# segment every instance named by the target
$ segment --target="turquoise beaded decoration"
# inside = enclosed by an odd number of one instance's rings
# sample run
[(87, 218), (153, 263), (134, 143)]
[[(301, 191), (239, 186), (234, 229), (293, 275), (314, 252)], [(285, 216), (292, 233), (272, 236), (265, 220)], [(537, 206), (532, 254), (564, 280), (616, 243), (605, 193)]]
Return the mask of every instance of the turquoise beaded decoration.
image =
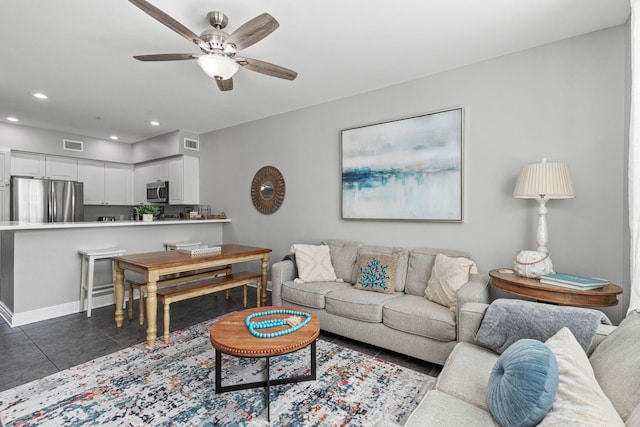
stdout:
[[(245, 323), (250, 333), (254, 336), (260, 338), (271, 338), (285, 335), (294, 332), (298, 330), (310, 322), (311, 316), (309, 313), (290, 310), (277, 309), (252, 314), (246, 317)], [(284, 314), (304, 317), (305, 319), (299, 324), (280, 331), (269, 333), (264, 333), (256, 331), (256, 329), (263, 329), (288, 325), (285, 319), (273, 319), (257, 322), (252, 322), (252, 319), (263, 316), (273, 315), (275, 314)]]

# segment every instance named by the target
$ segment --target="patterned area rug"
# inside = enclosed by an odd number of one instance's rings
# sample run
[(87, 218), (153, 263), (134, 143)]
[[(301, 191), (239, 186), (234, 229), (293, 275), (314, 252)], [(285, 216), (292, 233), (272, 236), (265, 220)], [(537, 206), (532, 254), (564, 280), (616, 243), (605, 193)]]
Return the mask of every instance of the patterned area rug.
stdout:
[[(215, 394), (214, 351), (209, 342), (208, 332), (215, 319), (171, 334), (170, 344), (157, 343), (153, 349), (143, 343), (12, 389), (0, 393), (0, 420), (3, 426), (72, 426), (90, 425), (139, 426), (143, 425), (190, 426), (268, 426), (265, 388)], [(271, 426), (336, 425), (371, 426), (377, 423), (402, 423), (435, 383), (435, 378), (319, 339), (317, 345), (317, 380), (271, 387)], [(222, 356), (223, 385), (239, 382), (259, 381), (264, 379), (265, 359), (251, 359)], [(310, 349), (306, 348), (290, 354), (271, 358), (271, 378), (309, 374)]]

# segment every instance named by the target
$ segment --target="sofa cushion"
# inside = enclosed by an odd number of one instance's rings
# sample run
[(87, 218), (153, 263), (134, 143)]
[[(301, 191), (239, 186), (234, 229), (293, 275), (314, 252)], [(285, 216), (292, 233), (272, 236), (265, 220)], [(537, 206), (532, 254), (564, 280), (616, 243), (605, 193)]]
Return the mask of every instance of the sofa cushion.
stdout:
[(295, 258), (298, 274), (297, 282), (315, 282), (336, 281), (337, 278), (331, 260), (329, 246), (322, 245), (293, 244), (290, 249), (295, 254)]
[(425, 294), (426, 298), (450, 308), (455, 314), (456, 310), (457, 294), (459, 289), (468, 281), (471, 273), (477, 273), (477, 268), (474, 262), (469, 259), (461, 257), (449, 257), (443, 254), (438, 254), (435, 261)]
[(491, 373), (487, 389), (487, 402), (491, 413), (500, 425), (515, 427), (532, 427), (536, 425), (544, 418), (551, 408), (557, 391), (559, 378), (557, 361), (551, 350), (540, 341), (528, 339), (522, 339), (510, 346), (498, 359)]
[(391, 294), (387, 294), (376, 292), (368, 292), (349, 287), (351, 288), (338, 290), (328, 293), (325, 298), (326, 304), (325, 308), (327, 312), (335, 315), (351, 319), (375, 323), (382, 322), (382, 313), (384, 304), (389, 301), (402, 295), (401, 293)]
[(356, 267), (358, 271), (355, 284), (355, 288), (365, 290), (393, 294), (395, 289), (395, 279), (398, 261), (398, 257), (391, 255), (369, 254), (359, 254)]
[[(609, 336), (604, 339), (591, 355), (590, 360), (595, 376), (603, 390), (625, 422), (630, 417), (632, 412), (640, 403), (640, 374), (640, 346), (640, 312), (636, 310), (631, 312)], [(637, 374), (629, 375), (632, 371)]]
[(498, 354), (488, 349), (469, 343), (458, 343), (450, 354), (436, 383), (436, 389), (449, 394), (478, 407), (488, 411), (486, 392), (491, 372), (498, 358)]
[(357, 258), (358, 250), (362, 245), (357, 242), (353, 242), (338, 240), (328, 240), (323, 242), (330, 250), (331, 260), (337, 277), (340, 278), (346, 282), (353, 283), (353, 274), (354, 268)]
[(455, 316), (451, 311), (439, 304), (437, 304), (422, 297), (404, 294), (385, 303), (383, 310), (383, 323), (390, 328), (425, 337), (443, 341), (454, 341), (456, 338), (456, 323)]
[[(358, 255), (363, 254), (388, 255), (397, 256), (398, 258), (395, 281), (395, 292), (404, 292), (407, 269), (408, 259), (408, 252), (406, 249), (398, 247), (372, 246), (363, 246), (358, 249)], [(359, 272), (359, 270), (356, 265), (353, 270), (351, 283), (355, 283)]]
[(418, 248), (412, 250), (408, 256), (408, 265), (406, 281), (405, 292), (409, 294), (424, 297), (428, 281), (431, 275), (436, 256), (440, 253), (452, 257), (460, 257), (471, 258), (467, 252), (444, 249), (428, 248)]
[(623, 427), (624, 423), (596, 380), (592, 369), (585, 352), (568, 327), (564, 327), (552, 337), (548, 339), (545, 343), (555, 355), (560, 373), (558, 391), (551, 410), (538, 426), (545, 427), (564, 427), (568, 425), (593, 426)]
[(436, 390), (432, 390), (427, 393), (421, 402), (408, 418), (405, 427), (446, 426), (454, 426), (493, 427), (498, 425), (487, 411), (450, 395)]
[(328, 293), (333, 291), (352, 287), (350, 284), (342, 282), (322, 282), (296, 283), (293, 281), (287, 281), (282, 283), (281, 296), (283, 302), (288, 302), (307, 307), (321, 309), (325, 309), (325, 297)]

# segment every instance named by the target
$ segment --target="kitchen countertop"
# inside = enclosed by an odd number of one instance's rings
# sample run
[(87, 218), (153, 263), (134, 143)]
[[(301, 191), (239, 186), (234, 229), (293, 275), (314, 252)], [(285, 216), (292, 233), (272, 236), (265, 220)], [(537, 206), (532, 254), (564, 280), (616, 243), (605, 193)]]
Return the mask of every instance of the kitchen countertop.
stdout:
[(86, 228), (121, 227), (142, 226), (182, 225), (192, 224), (190, 225), (217, 223), (230, 223), (231, 219), (186, 220), (175, 219), (166, 219), (162, 220), (155, 220), (150, 222), (126, 220), (114, 221), (92, 221), (65, 223), (33, 223), (13, 221), (0, 221), (0, 231), (42, 230), (53, 229)]

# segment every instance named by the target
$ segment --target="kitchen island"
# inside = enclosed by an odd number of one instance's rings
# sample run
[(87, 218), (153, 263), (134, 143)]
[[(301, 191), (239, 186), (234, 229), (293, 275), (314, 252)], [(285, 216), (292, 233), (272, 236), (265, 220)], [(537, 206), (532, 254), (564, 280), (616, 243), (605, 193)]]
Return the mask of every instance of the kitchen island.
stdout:
[[(18, 326), (56, 317), (79, 312), (79, 305), (81, 270), (81, 258), (77, 250), (116, 247), (126, 249), (128, 254), (164, 250), (163, 243), (190, 240), (196, 240), (208, 245), (222, 244), (224, 223), (231, 223), (230, 219), (217, 220), (161, 220), (149, 222), (135, 221), (122, 221), (62, 223), (47, 223), (43, 224), (12, 222), (0, 222), (0, 315), (10, 326)], [(96, 262), (95, 280), (97, 284), (111, 282), (113, 271), (109, 262)], [(113, 293), (94, 297), (94, 307), (114, 304)], [(132, 274), (131, 278), (140, 279)]]

